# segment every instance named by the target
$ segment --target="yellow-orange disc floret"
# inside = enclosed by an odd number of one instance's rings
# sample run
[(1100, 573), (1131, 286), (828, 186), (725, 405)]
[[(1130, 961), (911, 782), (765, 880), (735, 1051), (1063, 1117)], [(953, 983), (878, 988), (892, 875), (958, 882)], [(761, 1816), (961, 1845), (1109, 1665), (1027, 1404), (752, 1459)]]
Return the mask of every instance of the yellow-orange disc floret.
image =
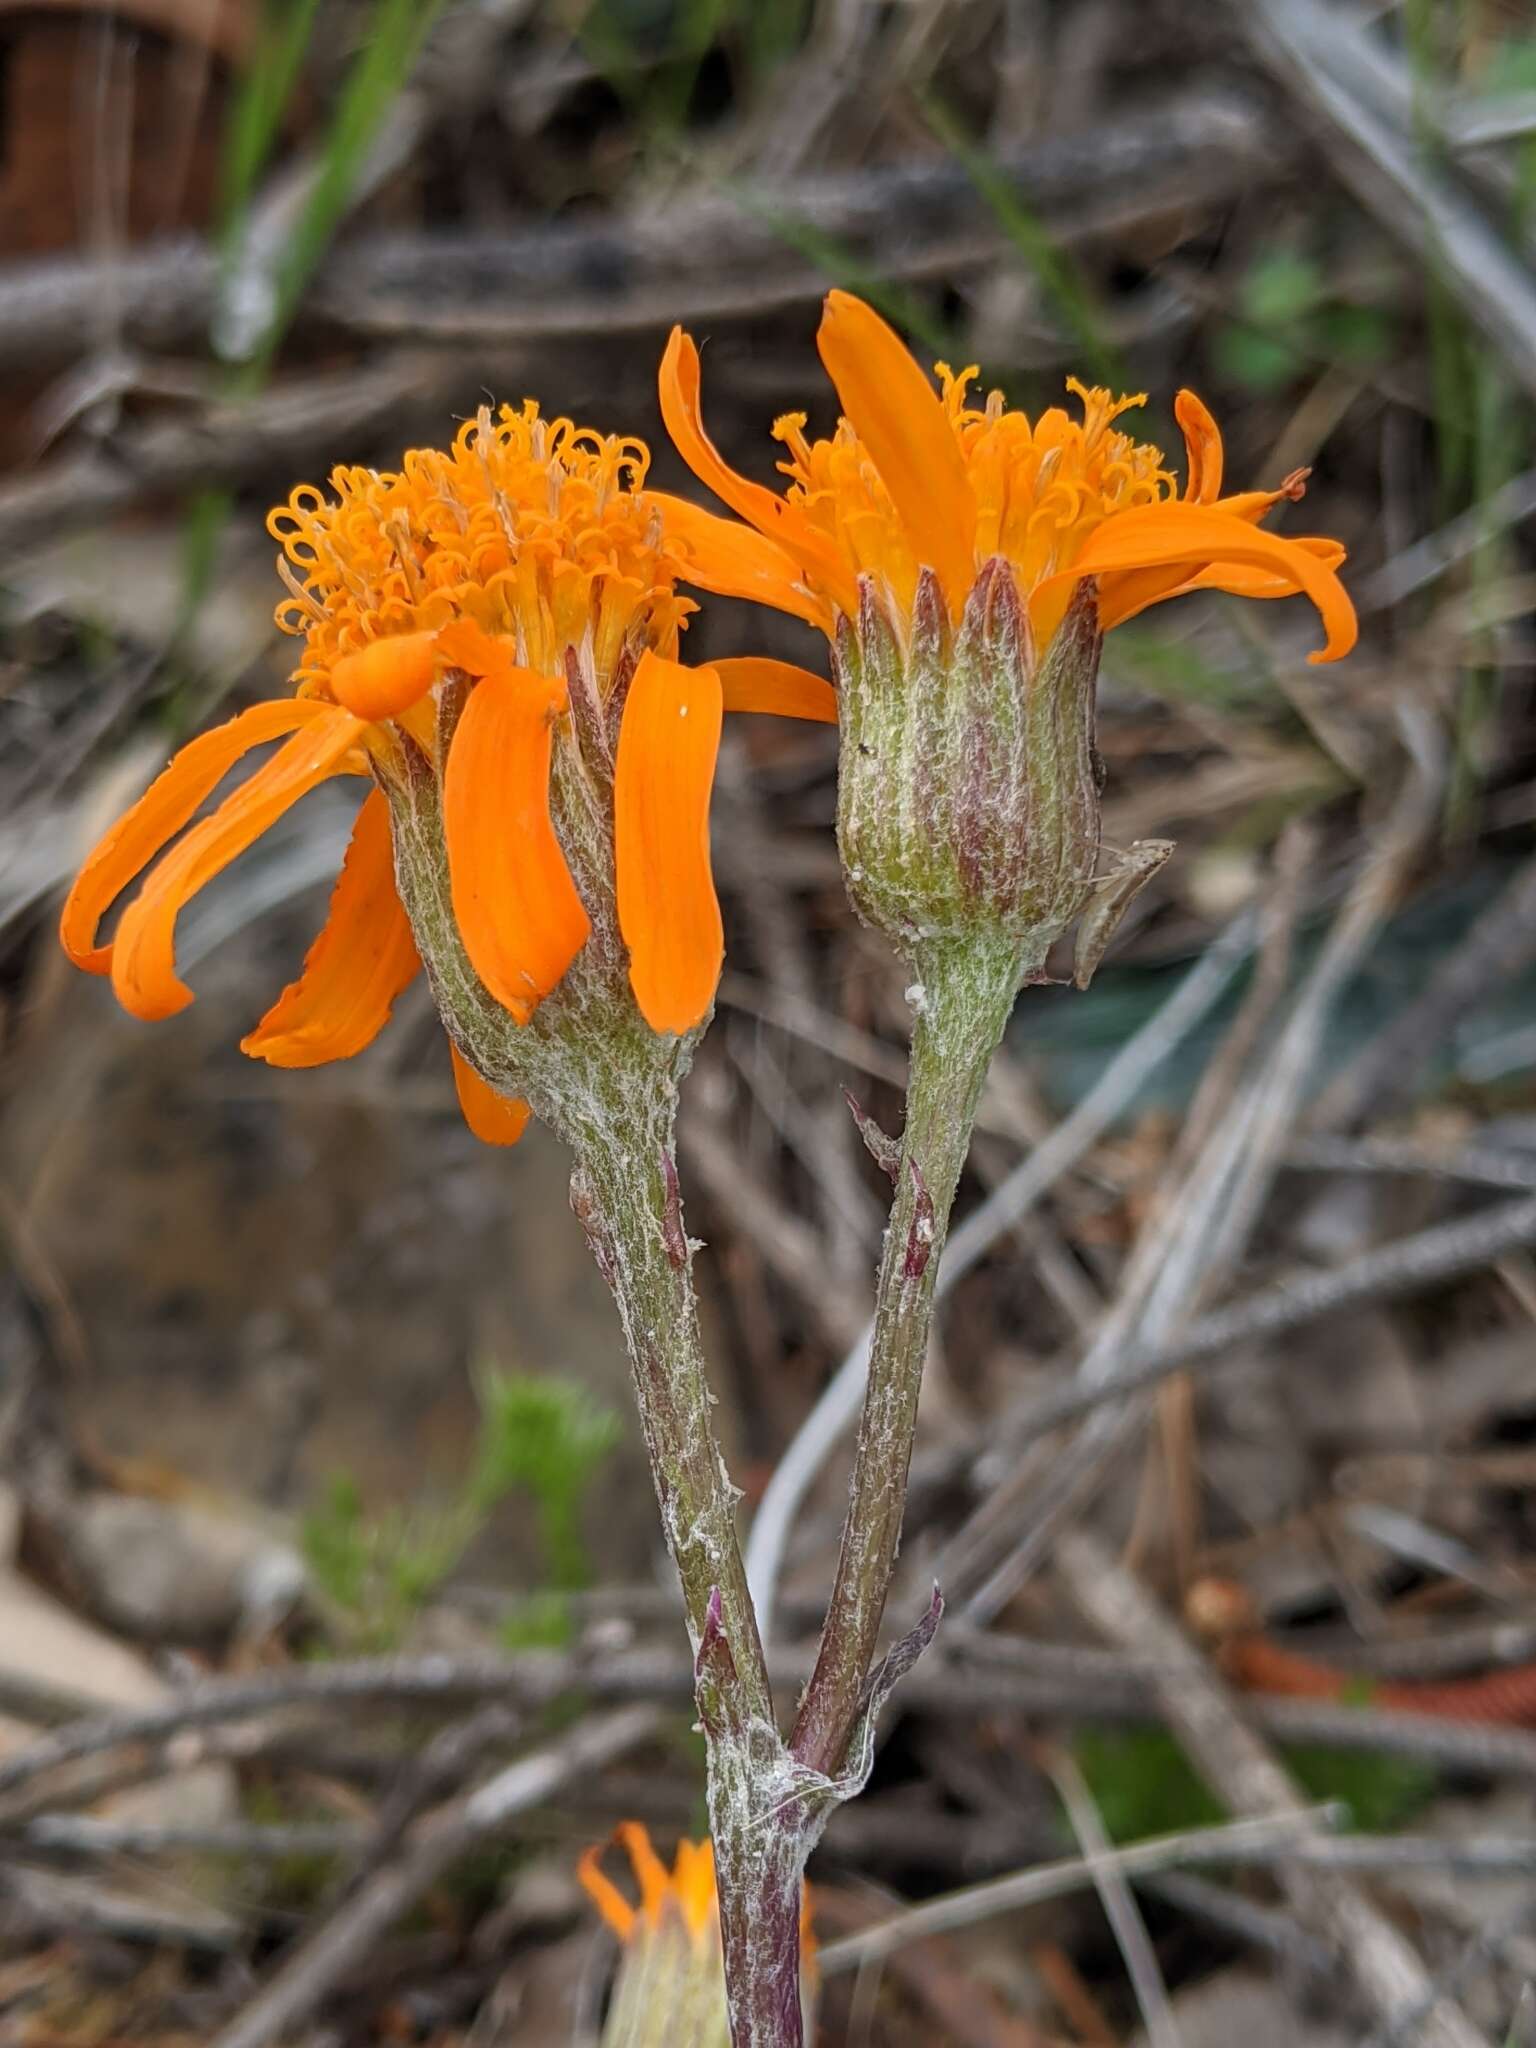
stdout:
[[(957, 444), (976, 505), (970, 569), (999, 554), (1013, 565), (1024, 590), (1032, 590), (1055, 571), (1070, 565), (1091, 532), (1114, 512), (1171, 498), (1177, 489), (1160, 450), (1113, 428), (1120, 414), (1145, 404), (1145, 393), (1120, 397), (1067, 380), (1084, 407), (1080, 423), (1056, 407), (1034, 419), (1006, 408), (1002, 393), (993, 390), (982, 408), (965, 402), (977, 366), (955, 373), (942, 361), (936, 367), (944, 412)], [(808, 519), (834, 537), (860, 574), (873, 574), (903, 614), (910, 611), (923, 562), (867, 450), (847, 420), (840, 420), (832, 438), (807, 441), (804, 414), (788, 414), (774, 424), (774, 435), (790, 452), (780, 471), (790, 479), (789, 498), (803, 508)]]
[(493, 415), (488, 407), (461, 427), (450, 450), (410, 450), (398, 473), (343, 466), (332, 473), (333, 504), (311, 486), (300, 486), (267, 522), (286, 559), (278, 565), (290, 592), (275, 614), (279, 627), (306, 640), (296, 678), (316, 694), (331, 694), (339, 667), (379, 642), (432, 633), (461, 617), (513, 643), (518, 666), (559, 678), (567, 649), (590, 645), (598, 683), (610, 683), (627, 641), (675, 659), (681, 622), (696, 607), (673, 588), (683, 560), (668, 543), (661, 511), (643, 494), (649, 451), (635, 438), (598, 435), (563, 418), (546, 422), (531, 399)]

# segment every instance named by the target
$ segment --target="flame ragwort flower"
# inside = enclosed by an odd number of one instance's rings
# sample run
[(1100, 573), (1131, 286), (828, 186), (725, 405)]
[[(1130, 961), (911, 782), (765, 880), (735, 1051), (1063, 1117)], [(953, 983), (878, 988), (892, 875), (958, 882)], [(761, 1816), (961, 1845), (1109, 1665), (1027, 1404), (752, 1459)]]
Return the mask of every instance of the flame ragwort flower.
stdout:
[(742, 524), (694, 507), (668, 508), (669, 525), (690, 560), (684, 578), (706, 589), (773, 605), (825, 631), (832, 643), (840, 728), (838, 827), (845, 879), (856, 908), (929, 980), (923, 956), (934, 944), (990, 938), (1023, 977), (1039, 971), (1047, 949), (1080, 916), (1079, 979), (1085, 979), (1130, 896), (1172, 850), (1168, 841), (1143, 842), (1101, 865), (1099, 763), (1094, 746), (1095, 688), (1103, 633), (1165, 598), (1208, 588), (1264, 599), (1304, 593), (1323, 619), (1324, 643), (1312, 659), (1337, 659), (1354, 643), (1355, 615), (1336, 573), (1345, 551), (1333, 539), (1277, 537), (1258, 524), (1275, 505), (1303, 495), (1303, 471), (1271, 491), (1224, 495), (1222, 438), (1205, 406), (1188, 390), (1176, 402), (1189, 460), (1182, 495), (1158, 448), (1133, 440), (1117, 422), (1142, 401), (1071, 383), (1083, 417), (1053, 407), (1032, 419), (993, 393), (978, 407), (969, 396), (976, 370), (937, 365), (937, 392), (884, 320), (856, 297), (829, 294), (817, 341), (843, 410), (831, 438), (809, 439), (804, 414), (784, 415), (773, 429), (785, 452), (779, 492), (745, 479), (727, 465), (702, 425), (698, 349), (674, 329), (659, 370), (662, 414), (681, 455)]
[(1118, 430), (1117, 418), (1146, 401), (1068, 382), (1083, 407), (1081, 422), (1053, 407), (1032, 421), (993, 392), (981, 408), (967, 401), (976, 367), (955, 374), (941, 362), (936, 394), (895, 332), (865, 303), (840, 290), (828, 295), (817, 346), (843, 409), (832, 439), (807, 440), (803, 413), (781, 416), (773, 433), (787, 451), (782, 494), (753, 483), (728, 467), (702, 426), (699, 351), (683, 330), (674, 328), (660, 368), (660, 396), (667, 431), (698, 478), (747, 523), (748, 531), (688, 506), (672, 523), (692, 558), (686, 579), (718, 593), (758, 599), (833, 633), (838, 616), (858, 620), (861, 579), (870, 579), (900, 631), (909, 630), (922, 569), (936, 576), (952, 623), (958, 624), (984, 565), (998, 558), (1009, 563), (1024, 599), (1035, 647), (1042, 650), (1065, 619), (1076, 586), (1096, 578), (1099, 624), (1106, 631), (1165, 598), (1204, 588), (1264, 598), (1305, 593), (1321, 613), (1327, 639), (1313, 660), (1337, 660), (1355, 642), (1354, 612), (1335, 576), (1345, 550), (1332, 539), (1277, 537), (1257, 524), (1280, 501), (1302, 497), (1306, 472), (1293, 473), (1277, 490), (1222, 496), (1223, 448), (1214, 420), (1194, 392), (1182, 391), (1175, 405), (1189, 460), (1182, 496), (1157, 449)]
[[(591, 1846), (579, 1860), (577, 1877), (624, 1950), (602, 2040), (608, 2048), (730, 2048), (713, 1843), (679, 1840), (671, 1870), (657, 1854), (646, 1828), (637, 1821), (621, 1822), (613, 1837), (627, 1855), (638, 1896), (633, 1902), (601, 1868), (606, 1844)], [(809, 2019), (816, 1992), (816, 1945), (812, 1931), (809, 1891), (801, 1884), (801, 2005)]]
[[(645, 491), (646, 446), (541, 417), (532, 400), (466, 422), (449, 450), (410, 450), (398, 472), (336, 468), (329, 497), (306, 484), (268, 518), (287, 592), (276, 623), (303, 641), (293, 697), (258, 704), (190, 742), (89, 856), (65, 903), (60, 935), (75, 964), (110, 978), (123, 1007), (145, 1020), (171, 1016), (193, 999), (175, 971), (175, 923), (184, 904), (307, 792), (337, 774), (371, 778), (323, 929), (294, 981), (241, 1044), (273, 1066), (304, 1067), (354, 1055), (373, 1039), (422, 963), (397, 884), (390, 801), (423, 766), (438, 783), (454, 918), (471, 964), (494, 999), (520, 1025), (559, 984), (598, 926), (615, 926), (638, 1012), (656, 1034), (691, 1032), (712, 1004), (723, 946), (708, 851), (708, 807), (723, 710), (758, 710), (829, 720), (837, 715), (828, 685), (786, 664), (749, 658), (688, 669), (676, 657), (692, 602), (674, 588), (684, 564), (663, 500)], [(490, 1087), (454, 1049), (460, 1100), (475, 1132), (497, 1143), (515, 1140), (528, 1112)], [(210, 816), (191, 822), (228, 772), (254, 748), (282, 743)], [(99, 928), (117, 895), (149, 869), (108, 943)], [(577, 814), (590, 826), (576, 860)]]

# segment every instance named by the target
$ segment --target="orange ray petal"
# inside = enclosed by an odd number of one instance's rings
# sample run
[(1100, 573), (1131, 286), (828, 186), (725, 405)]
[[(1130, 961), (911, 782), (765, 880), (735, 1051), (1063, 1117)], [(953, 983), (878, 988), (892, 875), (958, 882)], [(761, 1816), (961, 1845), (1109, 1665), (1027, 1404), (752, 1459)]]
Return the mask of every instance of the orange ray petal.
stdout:
[(103, 976), (111, 970), (112, 947), (95, 943), (100, 921), (116, 897), (187, 823), (232, 766), (249, 750), (298, 730), (328, 713), (331, 707), (312, 700), (292, 698), (258, 704), (183, 746), (142, 797), (110, 828), (86, 859), (66, 899), (59, 930), (64, 950), (76, 966)]
[(709, 489), (757, 531), (779, 543), (851, 612), (857, 612), (854, 579), (833, 537), (815, 526), (779, 493), (744, 477), (727, 463), (705, 430), (702, 419), (700, 357), (695, 343), (680, 327), (672, 329), (657, 377), (663, 422), (684, 461)]
[[(1100, 597), (1101, 622), (1106, 632), (1165, 599), (1206, 590), (1257, 599), (1277, 599), (1301, 593), (1295, 576), (1248, 564), (1228, 563), (1204, 567), (1191, 576), (1180, 571), (1160, 570), (1113, 575), (1102, 579)], [(1295, 537), (1291, 544), (1305, 550), (1329, 570), (1335, 570), (1345, 561), (1347, 552), (1341, 543), (1321, 537)]]
[(515, 644), (510, 637), (491, 635), (473, 619), (462, 616), (441, 628), (436, 636), (438, 652), (445, 663), (476, 677), (490, 675), (515, 664)]
[(280, 1068), (305, 1068), (353, 1056), (372, 1042), (389, 1018), (395, 1000), (419, 971), (420, 962), (409, 921), (396, 891), (388, 801), (381, 789), (374, 789), (363, 802), (331, 900), (327, 921), (306, 955), (300, 975), (241, 1042), (242, 1052)]
[(843, 291), (829, 292), (818, 334), (818, 350), (837, 390), (844, 414), (878, 470), (919, 562), (935, 570), (956, 616), (975, 577), (974, 546), (977, 515), (975, 497), (956, 435), (940, 399), (897, 335), (871, 307)]
[(1180, 583), (1207, 569), (1230, 564), (1255, 568), (1292, 579), (1298, 591), (1310, 597), (1325, 628), (1325, 646), (1309, 655), (1312, 661), (1339, 659), (1350, 651), (1357, 636), (1357, 622), (1352, 604), (1332, 568), (1298, 541), (1275, 536), (1217, 509), (1181, 503), (1164, 503), (1115, 514), (1091, 534), (1071, 568), (1044, 580), (1031, 596), (1031, 614), (1060, 606), (1063, 591), (1088, 574), (1101, 576), (1101, 606), (1108, 586), (1108, 617), (1124, 617), (1115, 610), (1113, 579), (1131, 570), (1181, 570)]
[(450, 1050), (458, 1099), (465, 1122), (473, 1135), (484, 1143), (505, 1147), (516, 1144), (525, 1131), (531, 1112), (527, 1102), (501, 1095), (483, 1079), (450, 1042)]
[[(1216, 565), (1192, 578), (1192, 587), (1214, 587), (1236, 594), (1263, 597), (1295, 594), (1298, 586), (1293, 575), (1250, 565), (1230, 563)], [(1319, 536), (1296, 536), (1290, 538), (1290, 544), (1304, 551), (1328, 570), (1337, 571), (1347, 559), (1347, 551), (1343, 544), (1331, 538)]]
[[(830, 634), (834, 623), (832, 605), (806, 588), (804, 567), (791, 552), (752, 528), (722, 518), (684, 499), (666, 493), (648, 492), (648, 501), (661, 510), (668, 542), (681, 542), (688, 561), (681, 578), (713, 592), (761, 603), (801, 619)], [(856, 615), (856, 585), (850, 575), (846, 580)]]
[(436, 634), (425, 631), (376, 640), (354, 653), (344, 655), (333, 664), (327, 679), (334, 697), (357, 717), (371, 722), (394, 718), (421, 698), (432, 685), (437, 664)]
[(615, 1829), (615, 1837), (626, 1849), (640, 1889), (642, 1911), (652, 1923), (659, 1919), (664, 1904), (672, 1889), (672, 1881), (661, 1859), (657, 1856), (646, 1828), (637, 1821), (624, 1821)]
[(1211, 505), (1219, 498), (1224, 466), (1223, 444), (1219, 429), (1211, 413), (1193, 391), (1182, 388), (1175, 399), (1175, 415), (1185, 440), (1187, 459), (1185, 502)]
[(620, 1941), (627, 1941), (634, 1931), (638, 1917), (635, 1909), (601, 1868), (601, 1857), (608, 1844), (592, 1845), (584, 1851), (578, 1861), (576, 1872), (578, 1880), (596, 1906), (602, 1918)]
[(674, 1893), (690, 1934), (696, 1938), (704, 1934), (717, 1910), (717, 1888), (712, 1841), (707, 1838), (701, 1842), (679, 1841), (676, 1851), (672, 1881)]
[(444, 821), (454, 913), (471, 962), (491, 993), (520, 1022), (526, 1022), (536, 1004), (555, 987), (590, 934), (590, 921), (573, 882), (550, 816), (549, 791), (554, 719), (566, 709), (563, 685), (522, 668), (507, 665), (476, 684), (453, 739), (444, 780)]
[(709, 1011), (723, 961), (723, 929), (710, 866), (708, 811), (723, 710), (720, 678), (712, 668), (687, 668), (647, 651), (639, 662), (623, 714), (617, 756), (615, 790), (616, 879), (620, 929), (630, 952), (630, 980), (641, 1014), (657, 1033), (691, 1031)]
[(364, 729), (363, 721), (337, 706), (322, 706), (321, 713), (293, 736), (210, 816), (194, 827), (160, 862), (122, 916), (112, 955), (112, 981), (118, 1000), (132, 1014), (150, 1021), (176, 1014), (193, 1000), (192, 992), (176, 976), (174, 960), (175, 925), (180, 911), (192, 896), (243, 852), (303, 795), (333, 775), (347, 771), (342, 764)]
[(837, 695), (831, 684), (809, 671), (789, 663), (763, 657), (739, 657), (720, 660), (712, 664), (722, 687), (723, 709), (728, 712), (758, 712), (834, 724), (838, 722)]

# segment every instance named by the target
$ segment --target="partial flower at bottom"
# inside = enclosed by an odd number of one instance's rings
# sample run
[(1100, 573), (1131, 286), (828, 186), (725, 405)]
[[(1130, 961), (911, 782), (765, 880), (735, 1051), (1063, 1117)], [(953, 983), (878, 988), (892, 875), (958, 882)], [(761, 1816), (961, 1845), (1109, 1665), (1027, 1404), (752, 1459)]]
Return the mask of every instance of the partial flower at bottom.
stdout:
[[(645, 1827), (631, 1820), (617, 1827), (614, 1838), (628, 1857), (637, 1896), (633, 1900), (602, 1869), (605, 1844), (586, 1850), (577, 1869), (581, 1882), (622, 1947), (602, 2038), (602, 2048), (730, 2048), (712, 1843), (680, 1841), (670, 1871), (657, 1854)], [(807, 2040), (814, 2036), (816, 1965), (808, 1890), (804, 1895), (801, 1919), (801, 1993)]]

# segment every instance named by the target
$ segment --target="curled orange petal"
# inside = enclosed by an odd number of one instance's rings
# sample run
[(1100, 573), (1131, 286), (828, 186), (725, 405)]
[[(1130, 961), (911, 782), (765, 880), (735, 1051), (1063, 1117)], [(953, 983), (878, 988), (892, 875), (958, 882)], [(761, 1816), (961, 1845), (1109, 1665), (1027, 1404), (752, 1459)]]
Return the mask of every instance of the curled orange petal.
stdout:
[(831, 684), (809, 671), (789, 663), (765, 657), (736, 657), (716, 661), (712, 665), (721, 683), (723, 708), (726, 712), (757, 712), (834, 724), (838, 722), (837, 695)]
[[(806, 570), (793, 553), (752, 528), (722, 518), (686, 500), (664, 493), (650, 492), (647, 498), (661, 511), (668, 541), (681, 543), (687, 560), (681, 578), (715, 593), (761, 603), (801, 619), (830, 634), (834, 623), (832, 604), (806, 587)], [(857, 608), (856, 585), (851, 575), (844, 578), (855, 613)]]
[(578, 1880), (596, 1906), (602, 1918), (620, 1941), (627, 1941), (633, 1933), (638, 1919), (636, 1909), (601, 1868), (601, 1857), (608, 1844), (598, 1844), (587, 1847), (578, 1861), (576, 1873)]
[(641, 1910), (653, 1924), (659, 1919), (666, 1900), (672, 1888), (672, 1882), (664, 1864), (655, 1852), (647, 1829), (638, 1821), (624, 1821), (617, 1828), (614, 1835), (627, 1851), (641, 1894)]
[(976, 500), (958, 439), (940, 399), (898, 336), (871, 307), (844, 291), (829, 292), (818, 334), (818, 350), (837, 390), (843, 412), (880, 474), (918, 561), (934, 570), (957, 617), (975, 577)]
[(182, 747), (141, 798), (106, 833), (87, 858), (69, 892), (61, 915), (60, 936), (65, 952), (76, 966), (103, 976), (111, 970), (112, 947), (95, 943), (100, 921), (116, 897), (180, 831), (229, 770), (246, 752), (273, 739), (284, 737), (327, 715), (332, 707), (309, 699), (285, 699), (258, 704)]
[(437, 649), (444, 663), (477, 678), (490, 675), (515, 664), (515, 644), (509, 637), (492, 635), (471, 618), (461, 617), (442, 627), (436, 636)]
[(624, 710), (617, 755), (615, 790), (615, 845), (618, 912), (621, 932), (630, 952), (630, 981), (641, 1014), (657, 1033), (690, 1031), (708, 1014), (723, 961), (723, 927), (711, 875), (708, 812), (723, 711), (721, 681), (713, 669), (686, 667), (648, 652), (641, 656)]
[(374, 640), (358, 651), (342, 656), (331, 666), (327, 681), (336, 699), (357, 717), (372, 722), (396, 717), (424, 696), (433, 683), (437, 662), (435, 633), (425, 631)]
[(505, 1147), (516, 1144), (525, 1131), (531, 1112), (527, 1102), (501, 1095), (483, 1079), (450, 1042), (450, 1050), (458, 1100), (465, 1122), (473, 1135), (484, 1143)]
[(1175, 415), (1184, 437), (1187, 457), (1187, 473), (1184, 497), (1186, 502), (1210, 505), (1219, 499), (1224, 467), (1223, 443), (1218, 426), (1206, 406), (1192, 390), (1180, 389), (1175, 401)]
[(411, 927), (396, 890), (388, 802), (382, 791), (375, 788), (361, 807), (331, 899), (327, 921), (306, 955), (300, 975), (241, 1042), (242, 1052), (280, 1068), (305, 1068), (353, 1056), (373, 1041), (388, 1019), (396, 999), (419, 971), (420, 963)]
[(590, 934), (590, 920), (575, 887), (550, 816), (549, 799), (553, 722), (565, 709), (564, 686), (525, 669), (507, 666), (479, 681), (471, 694), (453, 739), (444, 780), (444, 822), (454, 914), (470, 960), (494, 997), (521, 1023), (555, 986)]
[(112, 951), (111, 976), (118, 1000), (132, 1014), (150, 1021), (176, 1014), (193, 1000), (192, 992), (177, 977), (173, 960), (177, 915), (191, 897), (266, 831), (293, 803), (328, 777), (345, 771), (344, 762), (364, 728), (363, 721), (337, 706), (322, 706), (321, 713), (293, 736), (211, 815), (193, 828), (161, 861), (124, 912)]
[(1293, 580), (1296, 590), (1313, 600), (1325, 629), (1325, 644), (1308, 657), (1314, 662), (1341, 658), (1354, 646), (1358, 628), (1353, 606), (1333, 567), (1301, 542), (1274, 535), (1217, 509), (1183, 503), (1165, 503), (1115, 514), (1089, 536), (1072, 567), (1044, 580), (1031, 596), (1030, 611), (1037, 624), (1063, 603), (1063, 593), (1088, 574), (1101, 577), (1101, 616), (1115, 623), (1127, 613), (1115, 609), (1114, 578), (1128, 571), (1181, 570), (1164, 596), (1195, 575), (1227, 565), (1255, 569)]
[[(1181, 570), (1157, 570), (1106, 576), (1101, 583), (1100, 612), (1104, 631), (1124, 623), (1159, 601), (1202, 591), (1215, 591), (1253, 599), (1275, 599), (1301, 594), (1295, 575), (1272, 568), (1228, 562), (1202, 568), (1190, 575)], [(1289, 543), (1308, 552), (1327, 570), (1338, 570), (1347, 556), (1342, 544), (1324, 537), (1300, 536)]]
[(852, 614), (857, 605), (855, 581), (832, 536), (816, 527), (775, 491), (746, 479), (727, 463), (707, 433), (702, 422), (700, 358), (695, 342), (679, 327), (673, 327), (657, 377), (663, 422), (684, 461), (710, 490), (758, 532), (778, 542)]

